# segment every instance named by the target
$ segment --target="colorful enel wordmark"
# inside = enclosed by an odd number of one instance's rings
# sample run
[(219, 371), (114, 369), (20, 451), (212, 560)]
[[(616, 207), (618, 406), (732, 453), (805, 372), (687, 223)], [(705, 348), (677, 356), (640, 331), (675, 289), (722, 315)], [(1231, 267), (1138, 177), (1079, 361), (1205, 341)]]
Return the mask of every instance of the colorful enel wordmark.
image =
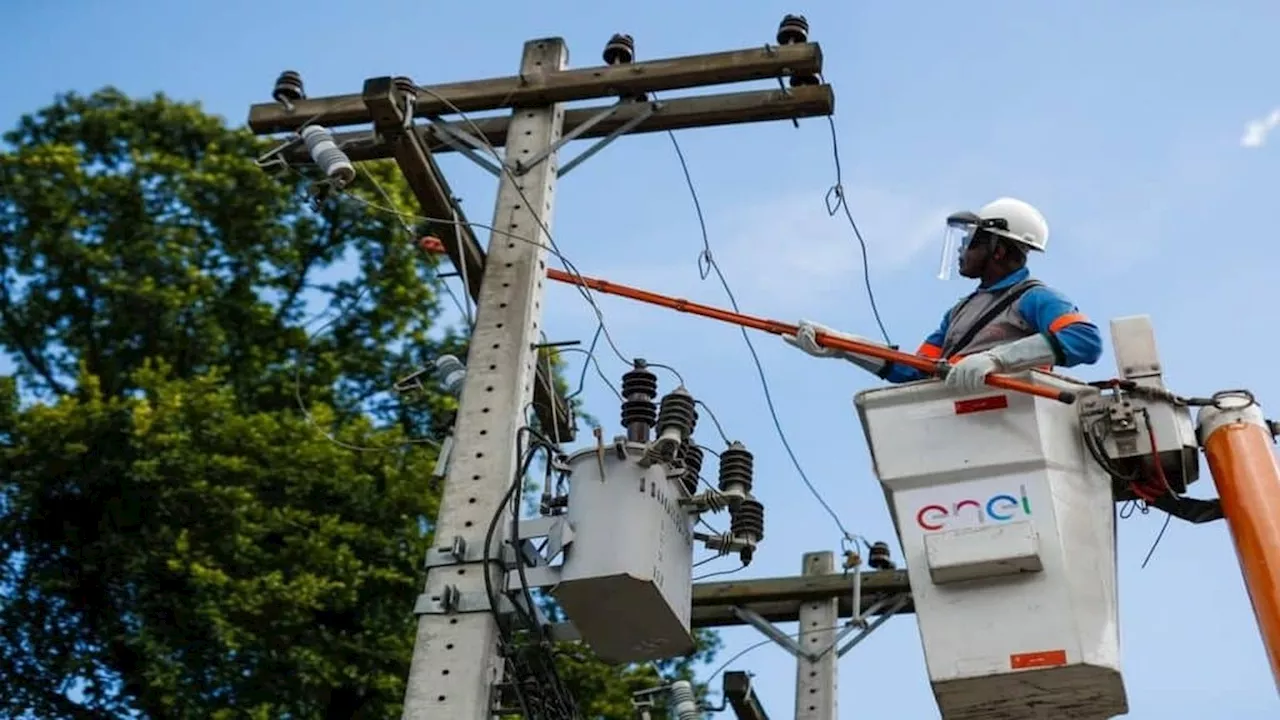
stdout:
[(937, 531), (946, 528), (953, 519), (960, 518), (966, 510), (971, 510), (968, 515), (976, 519), (978, 524), (984, 524), (988, 519), (998, 522), (1007, 522), (1020, 514), (1030, 516), (1032, 512), (1025, 486), (1019, 486), (1019, 496), (1003, 493), (996, 494), (984, 500), (966, 499), (955, 502), (950, 507), (939, 504), (928, 504), (919, 509), (915, 517), (918, 526), (927, 531)]

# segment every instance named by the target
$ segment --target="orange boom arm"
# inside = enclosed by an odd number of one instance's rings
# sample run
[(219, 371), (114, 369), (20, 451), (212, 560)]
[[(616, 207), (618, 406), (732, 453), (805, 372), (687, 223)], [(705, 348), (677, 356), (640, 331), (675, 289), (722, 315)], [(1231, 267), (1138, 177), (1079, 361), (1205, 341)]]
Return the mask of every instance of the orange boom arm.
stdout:
[(1226, 401), (1200, 411), (1198, 430), (1221, 504), (1224, 518), (1231, 532), (1245, 583), (1278, 690), (1280, 686), (1280, 468), (1272, 448), (1272, 437), (1259, 407), (1244, 396), (1227, 396)]

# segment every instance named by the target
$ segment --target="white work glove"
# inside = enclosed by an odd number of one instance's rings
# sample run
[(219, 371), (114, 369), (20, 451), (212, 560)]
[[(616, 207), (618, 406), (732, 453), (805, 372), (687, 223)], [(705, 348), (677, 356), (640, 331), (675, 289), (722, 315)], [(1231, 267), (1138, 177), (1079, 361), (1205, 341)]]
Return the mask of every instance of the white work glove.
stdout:
[(783, 335), (784, 341), (791, 345), (800, 349), (812, 356), (824, 358), (840, 355), (840, 351), (818, 345), (815, 335), (819, 333), (826, 335), (836, 336), (840, 335), (827, 327), (807, 320), (800, 320), (797, 324), (797, 333), (793, 335)]
[(815, 357), (826, 358), (841, 358), (853, 363), (873, 373), (879, 373), (887, 363), (881, 360), (835, 349), (819, 346), (816, 340), (816, 334), (820, 333), (827, 336), (837, 337), (856, 342), (872, 344), (869, 340), (853, 335), (836, 332), (825, 326), (806, 320), (802, 320), (797, 323), (798, 329), (796, 335), (782, 335), (784, 341)]
[(985, 385), (985, 378), (989, 373), (1016, 372), (1039, 366), (1051, 366), (1057, 361), (1052, 346), (1044, 335), (1037, 334), (963, 358), (950, 369), (945, 380), (946, 387), (959, 392), (974, 392)]
[(990, 352), (983, 352), (967, 356), (951, 367), (946, 376), (945, 381), (946, 387), (956, 392), (965, 393), (975, 392), (985, 385), (985, 377), (989, 374), (999, 371), (999, 364)]

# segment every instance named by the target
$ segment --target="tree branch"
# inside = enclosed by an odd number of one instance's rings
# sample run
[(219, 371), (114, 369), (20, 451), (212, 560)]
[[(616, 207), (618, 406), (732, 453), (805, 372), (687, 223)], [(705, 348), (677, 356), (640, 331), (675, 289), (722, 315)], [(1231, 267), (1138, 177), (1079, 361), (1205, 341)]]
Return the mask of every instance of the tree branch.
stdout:
[(32, 331), (21, 323), (14, 312), (12, 300), (7, 282), (0, 275), (0, 319), (3, 323), (6, 336), (29, 366), (46, 382), (50, 390), (59, 395), (65, 395), (69, 391), (56, 378), (43, 357), (38, 354), (25, 339)]

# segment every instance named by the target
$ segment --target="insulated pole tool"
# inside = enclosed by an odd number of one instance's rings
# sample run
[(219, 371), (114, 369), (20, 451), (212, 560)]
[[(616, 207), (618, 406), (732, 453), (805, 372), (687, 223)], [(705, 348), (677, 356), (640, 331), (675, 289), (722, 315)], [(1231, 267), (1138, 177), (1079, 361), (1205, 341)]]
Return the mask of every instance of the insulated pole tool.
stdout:
[[(549, 267), (546, 276), (556, 281), (588, 288), (596, 291), (777, 335), (795, 335), (799, 328), (795, 325), (735, 312), (595, 278), (577, 275)], [(950, 368), (945, 362), (895, 350), (885, 346), (855, 341), (847, 338), (818, 333), (815, 338), (818, 345), (837, 350), (859, 354), (910, 367), (932, 376), (944, 376)], [(990, 374), (985, 377), (986, 384), (992, 387), (1054, 400), (1068, 404), (1074, 403), (1077, 397), (1074, 392), (1047, 387), (1001, 374)], [(443, 244), (438, 238), (428, 236), (419, 240), (419, 246), (425, 251), (439, 254), (445, 251)]]

